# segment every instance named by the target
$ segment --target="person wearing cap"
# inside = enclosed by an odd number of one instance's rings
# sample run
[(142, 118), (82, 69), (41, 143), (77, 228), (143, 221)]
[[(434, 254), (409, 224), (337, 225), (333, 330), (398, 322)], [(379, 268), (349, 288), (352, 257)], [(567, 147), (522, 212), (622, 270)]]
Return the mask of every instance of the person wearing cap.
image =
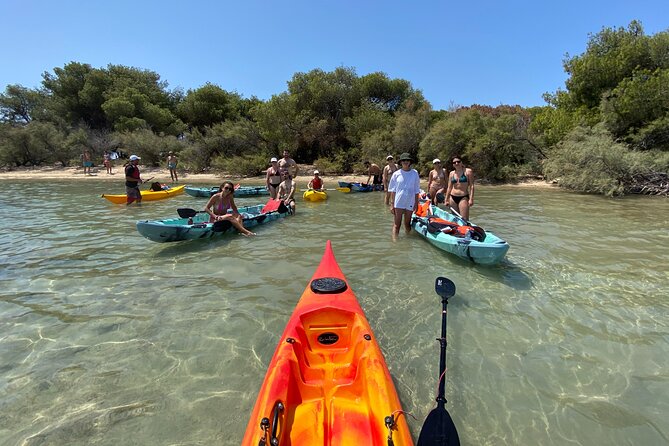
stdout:
[(130, 155), (129, 162), (125, 167), (125, 182), (127, 199), (125, 204), (129, 205), (135, 201), (139, 204), (142, 200), (141, 193), (138, 186), (144, 181), (140, 177), (140, 172), (138, 166), (139, 161), (141, 158), (136, 155)]
[(291, 158), (288, 150), (283, 150), (283, 157), (279, 161), (279, 167), (283, 170), (287, 170), (293, 179), (297, 177), (298, 173), (298, 168), (297, 164), (294, 159)]
[(428, 186), (427, 184), (428, 195), (433, 205), (437, 205), (437, 195), (443, 196), (443, 194), (447, 186), (446, 180), (447, 174), (443, 167), (439, 158), (435, 158), (433, 161), (433, 168), (430, 172), (428, 178)]
[(401, 168), (392, 174), (389, 184), (389, 190), (391, 194), (391, 204), (390, 211), (394, 216), (394, 221), (392, 233), (394, 237), (398, 235), (403, 219), (406, 233), (411, 232), (411, 221), (412, 215), (418, 208), (420, 189), (420, 179), (417, 171), (411, 168), (412, 159), (409, 153), (403, 153), (400, 157), (400, 162)]
[(272, 199), (276, 199), (278, 188), (282, 180), (281, 177), (281, 171), (276, 157), (272, 157), (270, 161), (270, 166), (266, 172), (266, 186), (269, 192)]
[(385, 204), (390, 206), (391, 202), (391, 195), (388, 190), (390, 178), (395, 171), (398, 170), (398, 166), (395, 164), (394, 159), (392, 155), (388, 155), (386, 158), (387, 163), (383, 170), (382, 176), (382, 180), (385, 193)]
[(177, 169), (177, 158), (175, 154), (174, 156), (174, 152), (170, 151), (167, 160), (168, 168), (171, 176), (172, 182), (178, 182), (178, 177), (176, 167)]
[(314, 176), (308, 184), (307, 187), (308, 189), (321, 190), (325, 187), (323, 181), (320, 177), (319, 171), (318, 170), (314, 170), (313, 175), (314, 173)]
[(368, 176), (367, 180), (365, 184), (368, 185), (370, 184), (370, 180), (373, 176), (373, 181), (372, 185), (374, 186), (374, 190), (379, 190), (382, 185), (382, 171), (380, 167), (376, 164), (369, 161), (365, 161), (364, 164), (367, 169)]

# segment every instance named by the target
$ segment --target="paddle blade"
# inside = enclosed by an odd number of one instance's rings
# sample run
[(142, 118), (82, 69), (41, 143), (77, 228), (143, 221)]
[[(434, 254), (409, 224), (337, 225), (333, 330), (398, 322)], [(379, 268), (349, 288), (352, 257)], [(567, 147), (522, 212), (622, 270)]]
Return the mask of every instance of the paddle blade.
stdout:
[(281, 200), (270, 199), (264, 207), (262, 208), (261, 213), (263, 213), (276, 212), (281, 204)]
[(448, 412), (444, 407), (435, 407), (429, 414), (422, 427), (418, 441), (417, 446), (460, 446), (459, 437), (455, 425)]
[(348, 193), (352, 192), (351, 191), (351, 188), (347, 187), (339, 187), (335, 189), (341, 192)]
[(447, 299), (451, 297), (455, 294), (456, 290), (456, 286), (452, 281), (447, 278), (443, 277), (437, 277), (435, 284), (435, 290), (437, 294), (443, 298)]
[(198, 212), (193, 209), (187, 208), (178, 208), (177, 211), (178, 215), (182, 218), (190, 218), (195, 216)]

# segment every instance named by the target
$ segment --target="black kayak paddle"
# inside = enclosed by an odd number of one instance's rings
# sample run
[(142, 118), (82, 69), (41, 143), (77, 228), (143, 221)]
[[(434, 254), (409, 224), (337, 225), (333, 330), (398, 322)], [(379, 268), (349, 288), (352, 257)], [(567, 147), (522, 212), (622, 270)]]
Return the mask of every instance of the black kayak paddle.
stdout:
[(187, 208), (178, 208), (177, 211), (178, 215), (182, 218), (189, 218), (193, 217), (199, 213), (204, 213), (207, 211), (197, 211), (193, 209)]
[(437, 277), (435, 285), (435, 291), (442, 299), (442, 314), (441, 337), (436, 339), (440, 344), (439, 388), (436, 400), (437, 406), (428, 415), (422, 427), (418, 441), (417, 446), (441, 446), (445, 445), (456, 446), (460, 446), (459, 437), (456, 428), (452, 419), (445, 407), (446, 402), (445, 395), (446, 348), (447, 344), (446, 332), (447, 326), (447, 309), (448, 299), (454, 295), (456, 290), (455, 284), (449, 279), (442, 277)]

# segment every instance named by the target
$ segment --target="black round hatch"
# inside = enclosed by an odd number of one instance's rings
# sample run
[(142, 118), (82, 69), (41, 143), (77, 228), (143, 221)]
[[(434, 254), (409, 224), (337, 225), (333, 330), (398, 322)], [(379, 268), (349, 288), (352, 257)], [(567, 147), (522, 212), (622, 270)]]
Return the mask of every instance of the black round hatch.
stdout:
[(311, 283), (311, 290), (316, 293), (323, 294), (335, 294), (343, 292), (347, 289), (347, 284), (343, 279), (327, 277), (325, 278), (314, 279)]

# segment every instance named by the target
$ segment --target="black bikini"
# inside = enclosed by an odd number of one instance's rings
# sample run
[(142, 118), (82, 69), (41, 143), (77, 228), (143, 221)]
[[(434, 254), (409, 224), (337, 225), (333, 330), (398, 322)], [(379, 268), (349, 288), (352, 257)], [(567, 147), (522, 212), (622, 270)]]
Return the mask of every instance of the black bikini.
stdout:
[[(459, 183), (466, 183), (467, 181), (467, 177), (464, 171), (461, 176), (458, 178), (452, 175), (451, 176), (451, 182), (452, 184)], [(468, 200), (469, 196), (470, 195), (459, 196), (455, 196), (451, 194), (450, 196), (453, 201), (457, 204), (463, 199), (467, 198)]]

